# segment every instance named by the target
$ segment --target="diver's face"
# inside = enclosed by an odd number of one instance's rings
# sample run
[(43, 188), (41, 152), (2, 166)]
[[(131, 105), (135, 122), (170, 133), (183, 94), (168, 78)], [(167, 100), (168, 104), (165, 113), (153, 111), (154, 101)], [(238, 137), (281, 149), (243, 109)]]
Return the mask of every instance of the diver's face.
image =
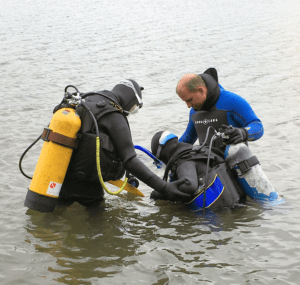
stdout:
[(199, 87), (196, 91), (192, 92), (187, 89), (187, 88), (182, 91), (178, 93), (178, 96), (186, 103), (188, 108), (194, 107), (193, 108), (196, 110), (201, 110), (207, 97), (207, 88), (203, 87)]

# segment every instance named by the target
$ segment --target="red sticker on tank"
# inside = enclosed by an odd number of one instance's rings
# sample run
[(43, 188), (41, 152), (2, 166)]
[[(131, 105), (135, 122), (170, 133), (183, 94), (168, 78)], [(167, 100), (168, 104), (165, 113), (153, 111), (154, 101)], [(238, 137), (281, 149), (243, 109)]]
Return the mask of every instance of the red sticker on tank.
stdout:
[(46, 193), (49, 195), (56, 197), (58, 197), (62, 186), (62, 184), (54, 181), (50, 181), (48, 185), (48, 188)]
[(52, 189), (56, 187), (56, 182), (55, 184), (54, 182), (50, 184), (50, 188), (52, 188)]

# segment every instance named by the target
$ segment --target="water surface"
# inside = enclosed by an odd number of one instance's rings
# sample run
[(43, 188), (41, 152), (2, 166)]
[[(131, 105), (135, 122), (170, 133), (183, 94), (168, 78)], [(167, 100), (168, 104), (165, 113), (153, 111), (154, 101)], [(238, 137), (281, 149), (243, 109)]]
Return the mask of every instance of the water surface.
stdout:
[[(300, 2), (296, 0), (278, 1), (215, 0), (211, 1), (172, 0), (160, 1), (63, 1), (1, 0), (0, 21), (0, 81), (2, 100), (0, 107), (0, 187), (2, 195), (0, 203), (0, 276), (1, 284), (226, 284), (298, 284), (300, 265), (299, 189), (300, 155), (299, 145), (300, 135), (300, 64)], [(259, 141), (251, 143), (251, 149), (259, 159), (267, 176), (285, 202), (276, 206), (258, 204), (250, 199), (236, 208), (209, 213), (205, 216), (189, 212), (184, 205), (149, 200), (151, 189), (141, 182), (139, 189), (145, 194), (145, 198), (139, 198), (123, 193), (118, 197), (106, 196), (99, 213), (93, 216), (78, 204), (46, 214), (27, 209), (23, 204), (30, 181), (20, 174), (18, 164), (21, 154), (51, 120), (53, 108), (61, 101), (66, 85), (73, 84), (83, 92), (102, 89), (111, 89), (120, 79), (133, 78), (144, 87), (144, 106), (138, 114), (129, 118), (134, 142), (149, 149), (152, 136), (158, 131), (167, 129), (180, 136), (187, 125), (189, 109), (175, 94), (176, 83), (184, 73), (200, 73), (212, 66), (218, 70), (220, 82), (224, 88), (239, 94), (249, 102), (265, 126), (265, 134)], [(33, 173), (42, 144), (38, 143), (24, 159), (24, 169), (29, 174)], [(150, 158), (140, 152), (138, 157), (161, 178), (164, 172), (155, 169)]]

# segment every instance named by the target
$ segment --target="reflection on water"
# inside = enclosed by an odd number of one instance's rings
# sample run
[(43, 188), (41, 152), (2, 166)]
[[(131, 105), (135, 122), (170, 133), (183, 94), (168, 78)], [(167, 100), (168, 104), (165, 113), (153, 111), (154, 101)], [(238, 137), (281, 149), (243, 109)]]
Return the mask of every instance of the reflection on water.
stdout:
[[(59, 277), (53, 279), (64, 284), (93, 284), (92, 280), (96, 278), (112, 277), (118, 273), (122, 275), (125, 268), (138, 268), (142, 272), (149, 269), (159, 272), (166, 270), (187, 274), (186, 269), (175, 264), (197, 262), (192, 267), (191, 273), (195, 274), (203, 267), (216, 268), (223, 267), (219, 260), (210, 260), (210, 251), (221, 250), (223, 246), (230, 245), (236, 242), (234, 234), (240, 227), (244, 227), (243, 234), (251, 233), (253, 227), (260, 227), (255, 221), (261, 218), (263, 211), (260, 207), (255, 207), (250, 201), (233, 209), (223, 209), (215, 212), (207, 211), (205, 217), (200, 211), (196, 214), (189, 212), (184, 205), (171, 204), (167, 202), (158, 201), (154, 212), (138, 216), (138, 210), (135, 205), (126, 205), (133, 202), (129, 199), (123, 204), (108, 205), (103, 202), (99, 213), (92, 215), (88, 213), (84, 207), (76, 203), (65, 209), (56, 209), (53, 213), (45, 214), (28, 209), (26, 214), (29, 218), (25, 227), (28, 233), (27, 238), (29, 242), (33, 244), (37, 252), (49, 254), (56, 258), (56, 267), (47, 267), (50, 273), (59, 273)], [(232, 266), (228, 260), (227, 266)]]

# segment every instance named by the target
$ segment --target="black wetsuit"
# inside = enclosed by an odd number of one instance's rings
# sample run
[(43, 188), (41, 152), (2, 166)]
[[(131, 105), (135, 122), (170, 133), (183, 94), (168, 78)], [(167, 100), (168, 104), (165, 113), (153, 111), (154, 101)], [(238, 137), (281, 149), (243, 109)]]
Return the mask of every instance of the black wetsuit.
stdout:
[[(222, 193), (218, 198), (217, 196), (213, 207), (226, 206), (232, 206), (246, 196), (240, 185), (237, 182), (234, 174), (230, 170), (223, 157), (223, 153), (217, 148), (213, 148), (211, 152), (207, 180), (206, 177), (206, 173), (209, 149), (206, 145), (199, 151), (189, 144), (180, 142), (176, 138), (168, 141), (162, 148), (160, 154), (160, 158), (167, 166), (164, 177), (167, 180), (169, 171), (171, 171), (171, 177), (174, 181), (182, 178), (186, 181), (179, 186), (179, 190), (192, 195), (203, 185), (211, 185), (217, 176), (220, 178), (225, 190)], [(151, 196), (152, 198), (165, 200), (165, 196), (153, 190)], [(191, 201), (191, 199), (178, 199), (178, 201), (186, 202), (186, 203)], [(154, 145), (154, 152), (155, 154), (157, 148)]]
[[(160, 192), (166, 188), (166, 183), (153, 173), (138, 159), (135, 151), (127, 118), (119, 111), (110, 104), (110, 100), (98, 94), (92, 94), (85, 98), (87, 104), (91, 109), (97, 119), (101, 144), (108, 144), (108, 148), (113, 151), (122, 167), (137, 178), (152, 188)], [(95, 126), (89, 113), (81, 106), (77, 110), (82, 122), (82, 125), (79, 133), (79, 137), (81, 141), (78, 149), (74, 150), (67, 173), (60, 194), (60, 200), (65, 199), (72, 201), (77, 201), (86, 205), (96, 200), (102, 200), (104, 193), (97, 174), (96, 159)], [(124, 172), (121, 168), (116, 168), (115, 178), (111, 172), (108, 180), (118, 180), (123, 176)], [(113, 100), (117, 101), (118, 99), (112, 92), (105, 91)], [(105, 172), (106, 168), (101, 170)]]

